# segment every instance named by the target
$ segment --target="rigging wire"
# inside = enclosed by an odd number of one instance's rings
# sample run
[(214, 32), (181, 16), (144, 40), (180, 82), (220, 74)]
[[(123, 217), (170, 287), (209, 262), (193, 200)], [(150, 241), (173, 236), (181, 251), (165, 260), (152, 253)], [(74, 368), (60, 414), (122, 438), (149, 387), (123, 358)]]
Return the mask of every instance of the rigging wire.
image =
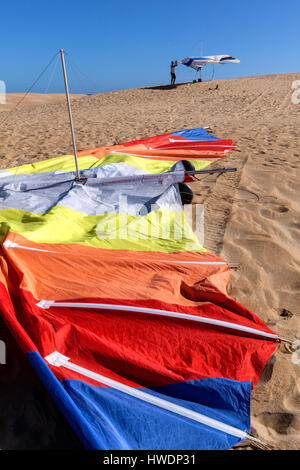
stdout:
[(52, 58), (47, 65), (39, 75), (37, 78), (25, 93), (22, 97), (12, 109), (7, 113), (5, 117), (0, 123), (0, 127), (3, 125), (11, 114), (21, 103), (30, 92), (35, 85), (40, 79), (43, 74), (44, 74), (51, 64), (55, 58), (59, 53), (58, 51)]
[(74, 72), (74, 68), (77, 69), (78, 72), (90, 81), (91, 84), (92, 82), (94, 89), (95, 87), (95, 91), (98, 90), (98, 86), (94, 81), (94, 80), (89, 77), (86, 73), (82, 72), (80, 68), (76, 65), (73, 59), (72, 60), (69, 54), (65, 52), (65, 55), (68, 56), (68, 60), (70, 65), (72, 66)]
[[(47, 86), (44, 92), (48, 91), (58, 64), (59, 56), (59, 52), (57, 52), (51, 59), (44, 69), (42, 71), (27, 90), (21, 98), (12, 109), (8, 111), (4, 118), (0, 123), (0, 127), (4, 126), (3, 125), (10, 116), (15, 109), (20, 105), (36, 84), (44, 74), (57, 56), (57, 59), (53, 71), (51, 75)], [(98, 90), (97, 84), (86, 74), (80, 70), (80, 69), (70, 57), (71, 56), (67, 53), (64, 54), (68, 56), (68, 61), (73, 71), (77, 76), (81, 83), (86, 89), (86, 86), (79, 76), (78, 72), (83, 76), (87, 78), (96, 90), (94, 91)]]
[(55, 63), (54, 67), (49, 79), (48, 84), (45, 90), (44, 89), (44, 94), (47, 94), (53, 79), (54, 75), (56, 71), (59, 60), (59, 56), (57, 53), (57, 59)]
[[(57, 58), (52, 71), (50, 74), (50, 76), (46, 87), (43, 92), (44, 95), (47, 95), (54, 76), (56, 71), (59, 60), (59, 55), (57, 55)], [(40, 106), (37, 106), (34, 111), (35, 118), (39, 118), (42, 112), (42, 110)], [(45, 104), (47, 100), (43, 102), (41, 103), (44, 104)]]
[(80, 76), (76, 70), (73, 66), (69, 56), (66, 56), (66, 63), (68, 63), (68, 65), (73, 72), (76, 76), (83, 87), (83, 89), (87, 89), (86, 83), (83, 82)]

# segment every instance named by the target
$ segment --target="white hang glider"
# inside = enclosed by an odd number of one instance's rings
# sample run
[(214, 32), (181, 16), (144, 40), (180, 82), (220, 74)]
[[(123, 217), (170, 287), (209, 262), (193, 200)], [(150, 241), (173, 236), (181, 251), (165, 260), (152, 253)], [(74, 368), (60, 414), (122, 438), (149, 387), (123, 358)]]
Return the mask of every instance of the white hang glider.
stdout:
[(212, 56), (190, 57), (180, 60), (178, 62), (188, 67), (192, 68), (198, 72), (204, 66), (208, 64), (216, 64), (218, 65), (228, 63), (240, 63), (240, 60), (233, 57), (229, 55), (212, 55)]

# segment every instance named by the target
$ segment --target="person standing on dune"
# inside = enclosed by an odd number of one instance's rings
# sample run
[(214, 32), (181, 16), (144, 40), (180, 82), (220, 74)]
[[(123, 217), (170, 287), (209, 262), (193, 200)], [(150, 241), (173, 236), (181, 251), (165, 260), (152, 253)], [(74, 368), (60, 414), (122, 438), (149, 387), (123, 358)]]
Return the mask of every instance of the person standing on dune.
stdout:
[(171, 61), (170, 69), (171, 71), (171, 85), (174, 85), (175, 83), (176, 77), (175, 72), (175, 68), (178, 64), (177, 63), (177, 59), (175, 62)]

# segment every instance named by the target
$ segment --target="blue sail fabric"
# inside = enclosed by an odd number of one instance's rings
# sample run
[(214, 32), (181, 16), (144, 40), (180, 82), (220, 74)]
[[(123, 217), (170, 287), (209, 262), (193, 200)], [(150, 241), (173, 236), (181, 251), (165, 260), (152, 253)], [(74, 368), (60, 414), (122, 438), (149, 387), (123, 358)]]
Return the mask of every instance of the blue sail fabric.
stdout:
[(215, 141), (220, 140), (220, 139), (210, 134), (203, 128), (195, 128), (197, 129), (181, 130), (183, 131), (173, 132), (172, 135), (175, 136), (179, 136), (192, 141)]
[[(225, 450), (238, 443), (241, 439), (187, 418), (157, 407), (109, 387), (94, 386), (78, 380), (67, 379), (62, 382), (65, 389), (72, 398), (78, 409), (88, 423), (98, 442), (98, 448), (103, 449), (123, 450), (127, 449), (140, 450), (196, 450)], [(154, 390), (146, 389), (141, 390), (207, 416), (245, 431), (250, 431), (250, 401), (251, 383), (219, 378), (208, 378), (158, 387)]]

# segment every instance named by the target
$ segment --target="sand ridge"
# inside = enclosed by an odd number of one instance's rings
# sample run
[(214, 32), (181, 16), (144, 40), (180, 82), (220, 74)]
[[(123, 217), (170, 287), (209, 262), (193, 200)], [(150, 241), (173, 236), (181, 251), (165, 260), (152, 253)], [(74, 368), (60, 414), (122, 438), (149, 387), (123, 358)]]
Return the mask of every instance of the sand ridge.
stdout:
[[(229, 294), (261, 317), (271, 328), (282, 336), (293, 339), (300, 338), (299, 276), (300, 258), (299, 238), (300, 230), (299, 180), (300, 174), (300, 106), (292, 103), (292, 82), (300, 79), (300, 74), (282, 74), (181, 85), (171, 89), (167, 86), (125, 90), (75, 98), (72, 105), (78, 150), (108, 145), (193, 127), (210, 126), (214, 134), (222, 138), (232, 138), (239, 148), (215, 166), (238, 166), (238, 172), (202, 177), (201, 182), (193, 183), (194, 203), (205, 203), (205, 247), (238, 266), (232, 273), (229, 289)], [(282, 344), (268, 364), (258, 385), (252, 395), (252, 432), (277, 449), (300, 449), (300, 393), (299, 364), (293, 363), (290, 349)], [(30, 106), (14, 111), (0, 131), (0, 167), (5, 168), (73, 152), (65, 102), (56, 102)], [(0, 406), (9, 424), (0, 426), (0, 448), (73, 448), (80, 445), (71, 432), (61, 441), (61, 425), (57, 412), (44, 397), (43, 401), (36, 400), (36, 390), (40, 390), (39, 382), (26, 381), (27, 407), (19, 407), (18, 376), (14, 373), (8, 390), (7, 381), (0, 378), (1, 399)], [(26, 361), (19, 357), (19, 367), (25, 368)], [(0, 123), (6, 111), (0, 106)], [(30, 421), (31, 435), (26, 425)], [(21, 431), (15, 425), (21, 422)]]

